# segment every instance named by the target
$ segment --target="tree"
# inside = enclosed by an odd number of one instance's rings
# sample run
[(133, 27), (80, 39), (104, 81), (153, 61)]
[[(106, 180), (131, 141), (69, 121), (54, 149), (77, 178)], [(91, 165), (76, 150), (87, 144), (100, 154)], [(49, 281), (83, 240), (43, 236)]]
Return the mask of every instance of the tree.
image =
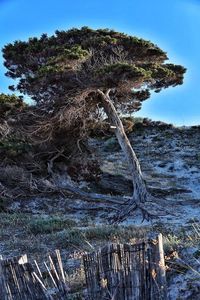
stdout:
[[(150, 97), (151, 90), (158, 92), (164, 88), (182, 84), (185, 71), (185, 67), (164, 62), (168, 59), (165, 52), (156, 45), (148, 41), (110, 30), (106, 29), (93, 30), (87, 27), (79, 29), (73, 29), (66, 31), (56, 31), (55, 35), (48, 37), (45, 33), (39, 38), (30, 38), (27, 42), (17, 41), (4, 47), (3, 54), (8, 71), (6, 75), (14, 79), (18, 79), (17, 87), (11, 86), (12, 90), (17, 90), (32, 97), (36, 102), (38, 106), (44, 106), (47, 111), (66, 111), (65, 117), (72, 128), (80, 128), (81, 132), (86, 132), (91, 120), (95, 120), (99, 115), (106, 114), (111, 124), (115, 129), (115, 134), (127, 160), (133, 178), (133, 195), (126, 213), (137, 207), (142, 208), (142, 203), (151, 197), (146, 187), (138, 160), (125, 133), (119, 114), (134, 112), (140, 109), (142, 101)], [(123, 218), (124, 212), (119, 218)]]

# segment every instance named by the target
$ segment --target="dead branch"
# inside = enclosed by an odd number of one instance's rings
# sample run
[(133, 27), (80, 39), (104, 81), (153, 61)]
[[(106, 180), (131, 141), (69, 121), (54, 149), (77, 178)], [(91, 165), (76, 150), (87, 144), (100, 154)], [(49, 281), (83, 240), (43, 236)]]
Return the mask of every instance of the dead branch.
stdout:
[(56, 191), (57, 192), (68, 192), (75, 194), (73, 195), (77, 195), (85, 200), (85, 201), (90, 202), (92, 201), (100, 203), (105, 202), (112, 204), (116, 204), (120, 205), (125, 204), (123, 203), (127, 201), (121, 197), (111, 196), (94, 193), (89, 193), (82, 190), (77, 187), (70, 185), (65, 185), (65, 187), (52, 186), (52, 190)]
[(8, 136), (11, 132), (11, 128), (8, 124), (7, 121), (2, 122), (4, 123), (0, 123), (0, 134), (1, 138), (4, 138)]
[(53, 164), (55, 160), (63, 154), (64, 150), (63, 148), (60, 150), (58, 150), (57, 154), (53, 156), (47, 164), (47, 166), (48, 174), (54, 175), (53, 174), (53, 170), (52, 170), (53, 168)]

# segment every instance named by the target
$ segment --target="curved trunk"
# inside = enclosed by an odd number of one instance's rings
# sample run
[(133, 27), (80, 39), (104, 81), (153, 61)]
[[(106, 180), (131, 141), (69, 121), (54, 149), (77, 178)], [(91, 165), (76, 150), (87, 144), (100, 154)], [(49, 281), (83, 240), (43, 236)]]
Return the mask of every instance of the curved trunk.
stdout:
[(106, 94), (99, 90), (98, 89), (98, 93), (101, 97), (101, 100), (102, 104), (111, 124), (111, 125), (115, 127), (115, 134), (127, 161), (132, 177), (133, 187), (133, 199), (135, 203), (135, 204), (139, 205), (141, 202), (145, 202), (147, 199), (148, 193), (144, 179), (141, 170), (139, 162), (134, 151), (126, 134), (122, 123), (113, 104), (113, 103), (109, 96), (109, 90)]

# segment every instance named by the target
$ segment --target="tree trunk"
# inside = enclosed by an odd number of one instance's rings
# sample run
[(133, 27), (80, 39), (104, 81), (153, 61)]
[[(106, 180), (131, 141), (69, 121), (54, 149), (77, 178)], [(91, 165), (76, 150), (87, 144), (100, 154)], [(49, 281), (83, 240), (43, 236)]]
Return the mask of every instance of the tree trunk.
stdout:
[(131, 204), (135, 203), (135, 205), (139, 207), (141, 203), (143, 203), (146, 201), (149, 194), (146, 187), (145, 181), (144, 181), (139, 162), (134, 151), (126, 134), (122, 123), (113, 104), (113, 103), (109, 96), (109, 90), (106, 94), (99, 90), (98, 89), (98, 93), (101, 97), (101, 102), (108, 117), (111, 124), (111, 125), (115, 127), (115, 134), (121, 147), (123, 151), (129, 167), (132, 176), (133, 188), (133, 200)]

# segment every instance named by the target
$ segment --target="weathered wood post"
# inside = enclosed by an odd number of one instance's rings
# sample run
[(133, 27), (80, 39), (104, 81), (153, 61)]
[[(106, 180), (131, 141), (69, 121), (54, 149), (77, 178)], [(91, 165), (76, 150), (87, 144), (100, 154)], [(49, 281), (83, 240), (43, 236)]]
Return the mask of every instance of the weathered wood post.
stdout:
[(152, 278), (154, 282), (153, 287), (151, 291), (152, 295), (150, 296), (152, 297), (156, 295), (157, 299), (163, 300), (167, 300), (167, 290), (166, 273), (165, 262), (164, 258), (163, 241), (162, 234), (160, 233), (155, 238), (155, 235), (149, 239), (149, 245), (151, 249), (150, 258), (149, 256), (150, 262), (150, 271), (149, 269)]
[(164, 257), (163, 242), (162, 234), (161, 233), (158, 235), (158, 239), (157, 254), (156, 252), (157, 258), (157, 262), (159, 267), (158, 270), (158, 278), (161, 290), (161, 293), (162, 299), (166, 300), (167, 298), (167, 291), (166, 274), (165, 261)]

